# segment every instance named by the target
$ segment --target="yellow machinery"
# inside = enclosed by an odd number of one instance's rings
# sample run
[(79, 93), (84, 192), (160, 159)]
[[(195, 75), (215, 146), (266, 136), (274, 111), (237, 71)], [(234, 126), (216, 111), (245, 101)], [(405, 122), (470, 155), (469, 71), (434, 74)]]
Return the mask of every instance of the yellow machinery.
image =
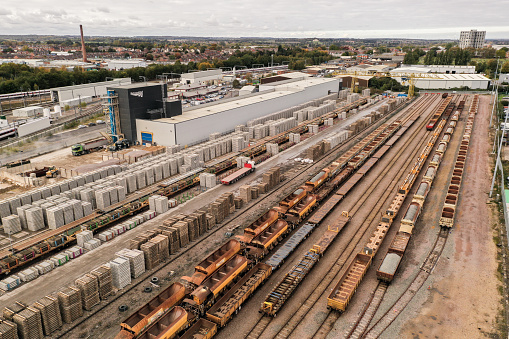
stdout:
[(334, 72), (333, 75), (347, 75), (352, 78), (351, 87), (351, 91), (352, 93), (356, 92), (359, 85), (357, 79), (360, 76), (385, 77), (389, 77), (393, 78), (400, 77), (404, 86), (409, 85), (408, 95), (409, 99), (415, 95), (415, 87), (416, 79), (441, 79), (436, 74), (428, 73), (399, 73), (381, 72), (359, 71), (348, 71), (348, 69)]
[(46, 173), (46, 178), (55, 178), (59, 174), (59, 170), (54, 166), (53, 166), (49, 168), (49, 169)]

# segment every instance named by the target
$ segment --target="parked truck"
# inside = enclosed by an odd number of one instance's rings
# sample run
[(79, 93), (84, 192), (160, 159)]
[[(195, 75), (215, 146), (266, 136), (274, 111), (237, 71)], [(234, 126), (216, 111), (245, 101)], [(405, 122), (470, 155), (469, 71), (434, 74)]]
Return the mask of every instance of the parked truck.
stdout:
[(72, 153), (74, 156), (78, 156), (86, 154), (97, 151), (103, 149), (103, 145), (104, 146), (108, 144), (108, 139), (104, 137), (101, 137), (93, 139), (84, 142), (80, 144), (76, 144), (72, 146), (71, 147)]

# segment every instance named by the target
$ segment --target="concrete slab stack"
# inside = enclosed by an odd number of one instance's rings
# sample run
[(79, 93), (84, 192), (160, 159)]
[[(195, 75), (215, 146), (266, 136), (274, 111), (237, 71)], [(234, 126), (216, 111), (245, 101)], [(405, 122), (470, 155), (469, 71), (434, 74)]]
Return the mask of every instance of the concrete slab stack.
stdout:
[(155, 199), (155, 210), (157, 214), (159, 214), (164, 213), (168, 211), (168, 198), (166, 197), (162, 197), (162, 196)]
[(27, 223), (26, 214), (26, 210), (32, 208), (32, 205), (24, 205), (17, 208), (17, 215), (19, 216), (21, 223), (21, 225), (23, 229), (27, 229)]
[(104, 209), (109, 206), (111, 205), (110, 200), (110, 193), (107, 189), (103, 189), (101, 190), (95, 191), (95, 199), (97, 206), (98, 209)]
[(28, 282), (33, 280), (39, 276), (38, 270), (33, 268), (28, 268), (18, 273), (18, 275), (23, 282)]
[(86, 241), (84, 244), (84, 248), (88, 251), (90, 251), (100, 246), (101, 245), (101, 241), (97, 239), (91, 239), (93, 240)]
[(117, 255), (115, 256), (125, 259), (129, 261), (130, 270), (131, 276), (133, 279), (138, 277), (145, 272), (145, 262), (144, 255), (143, 251), (138, 250), (134, 249), (123, 249), (115, 254)]
[(40, 207), (33, 207), (31, 208), (26, 210), (25, 213), (26, 220), (27, 224), (27, 228), (31, 231), (36, 231), (41, 229), (45, 227), (43, 211)]
[(301, 137), (300, 134), (296, 133), (290, 133), (289, 136), (289, 142), (292, 142), (297, 144), (298, 143), (301, 141)]
[(93, 232), (88, 230), (83, 230), (85, 231), (82, 231), (76, 235), (76, 238), (78, 246), (83, 247), (84, 247), (85, 242), (86, 242), (93, 239)]
[(83, 210), (83, 216), (87, 216), (93, 213), (93, 209), (92, 204), (91, 204), (88, 202), (83, 202), (81, 203)]
[(141, 189), (147, 186), (146, 176), (145, 171), (137, 171), (136, 174), (136, 180), (137, 188), (140, 189)]
[(279, 153), (279, 145), (276, 143), (267, 143), (266, 146), (267, 153), (269, 153), (271, 155), (275, 155)]
[(72, 204), (68, 203), (65, 203), (60, 205), (63, 211), (64, 221), (64, 225), (68, 224), (74, 221), (74, 209)]
[(100, 303), (99, 292), (98, 281), (97, 277), (91, 274), (87, 274), (82, 277), (77, 279), (75, 282), (76, 285), (80, 291), (83, 309), (88, 311), (92, 309), (92, 308)]
[(3, 225), (3, 229), (6, 234), (13, 234), (21, 232), (22, 229), (20, 217), (16, 215), (12, 215), (6, 217), (2, 219)]

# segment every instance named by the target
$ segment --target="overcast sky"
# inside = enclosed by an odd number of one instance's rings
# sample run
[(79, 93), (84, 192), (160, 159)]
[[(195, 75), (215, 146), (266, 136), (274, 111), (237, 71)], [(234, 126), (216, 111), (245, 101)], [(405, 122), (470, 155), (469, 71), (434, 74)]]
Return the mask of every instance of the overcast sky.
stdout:
[(423, 1), (379, 0), (309, 0), (263, 0), (253, 1), (213, 0), (86, 0), (78, 1), (60, 0), (56, 1), (46, 0), (4, 0), (0, 9), (0, 34), (30, 34), (79, 35), (79, 24), (84, 24), (85, 35), (124, 36), (157, 35), (164, 36), (243, 37), (299, 37), (362, 38), (379, 37), (436, 38), (459, 39), (460, 30), (478, 29), (487, 31), (487, 38), (509, 38), (509, 22), (506, 17), (509, 10), (509, 0), (427, 0)]

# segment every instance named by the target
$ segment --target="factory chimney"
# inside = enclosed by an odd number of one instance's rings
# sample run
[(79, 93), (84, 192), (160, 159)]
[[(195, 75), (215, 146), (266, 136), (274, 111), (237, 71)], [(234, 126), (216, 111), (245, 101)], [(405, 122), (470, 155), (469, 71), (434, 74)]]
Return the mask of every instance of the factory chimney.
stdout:
[(88, 62), (86, 54), (85, 42), (84, 41), (83, 28), (81, 24), (80, 26), (81, 38), (82, 50), (83, 58), (83, 62), (87, 63)]

